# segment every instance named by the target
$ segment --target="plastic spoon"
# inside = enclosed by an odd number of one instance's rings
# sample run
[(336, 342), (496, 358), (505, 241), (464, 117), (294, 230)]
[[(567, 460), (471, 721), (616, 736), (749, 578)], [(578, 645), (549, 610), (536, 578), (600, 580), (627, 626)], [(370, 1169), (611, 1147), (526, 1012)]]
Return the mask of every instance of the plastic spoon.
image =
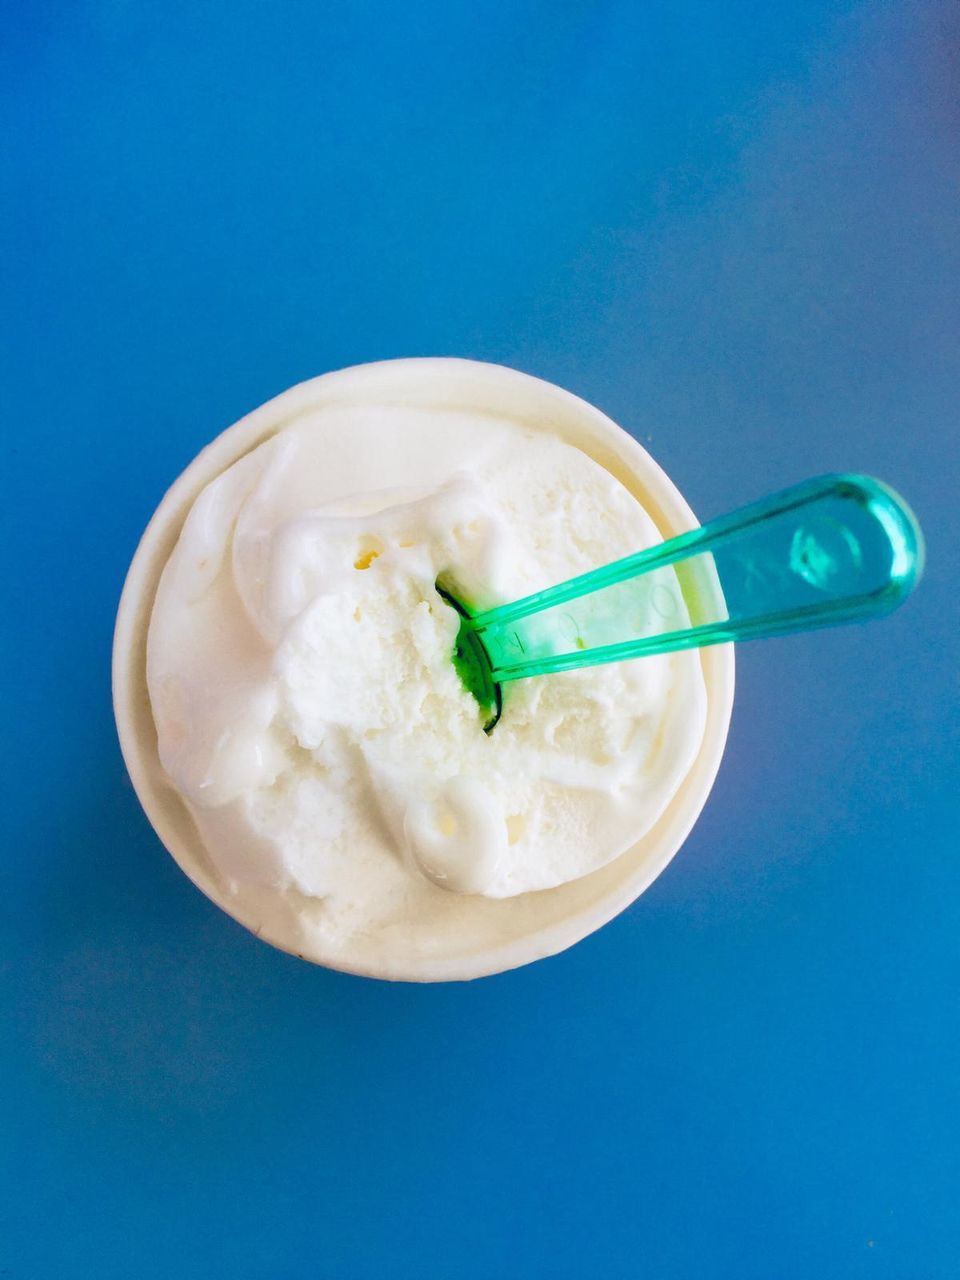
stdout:
[[(887, 614), (907, 597), (922, 573), (925, 547), (919, 525), (906, 503), (888, 486), (870, 477), (850, 474), (812, 479), (651, 548), (510, 603), (474, 614), (445, 583), (437, 582), (438, 591), (463, 616), (453, 659), (463, 681), (480, 705), (488, 734), (502, 713), (503, 682), (680, 649), (812, 629)], [(721, 589), (705, 595), (689, 572), (698, 559)], [(676, 596), (678, 580), (684, 601)]]

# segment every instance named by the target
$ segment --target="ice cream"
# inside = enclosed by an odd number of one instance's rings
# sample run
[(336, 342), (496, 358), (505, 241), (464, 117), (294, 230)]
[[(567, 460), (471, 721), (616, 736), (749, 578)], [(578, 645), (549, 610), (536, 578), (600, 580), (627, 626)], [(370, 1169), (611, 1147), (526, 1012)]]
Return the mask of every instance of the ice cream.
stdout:
[[(475, 607), (513, 597), (694, 526), (695, 518), (674, 485), (640, 445), (597, 409), (558, 387), (504, 367), (461, 359), (393, 360), (335, 371), (293, 387), (244, 417), (202, 449), (163, 497), (140, 542), (123, 586), (113, 645), (113, 701), (124, 760), (147, 817), (182, 869), (209, 898), (258, 936), (290, 952), (352, 973), (407, 980), (465, 979), (510, 968), (566, 948), (607, 921), (646, 889), (680, 848), (709, 794), (725, 743), (734, 685), (733, 646), (507, 685), (504, 718), (486, 740), (477, 706), (450, 674), (454, 620), (434, 589), (441, 564), (456, 572), (462, 598)], [(707, 564), (692, 564), (685, 599), (716, 610), (719, 587)]]
[(507, 685), (502, 721), (489, 736), (451, 661), (459, 617), (435, 590), (438, 576), (455, 583), (461, 597), (482, 608), (529, 593), (659, 541), (659, 533), (641, 505), (613, 475), (576, 447), (508, 416), (361, 403), (331, 406), (298, 416), (215, 478), (196, 498), (161, 578), (152, 611), (147, 648), (147, 678), (161, 765), (191, 814), (210, 860), (231, 891), (283, 897), (300, 904), (326, 947), (334, 949), (413, 912), (424, 922), (454, 893), (500, 899), (547, 890), (588, 875), (634, 845), (659, 818), (696, 758), (705, 729), (706, 697), (699, 657), (689, 651)]

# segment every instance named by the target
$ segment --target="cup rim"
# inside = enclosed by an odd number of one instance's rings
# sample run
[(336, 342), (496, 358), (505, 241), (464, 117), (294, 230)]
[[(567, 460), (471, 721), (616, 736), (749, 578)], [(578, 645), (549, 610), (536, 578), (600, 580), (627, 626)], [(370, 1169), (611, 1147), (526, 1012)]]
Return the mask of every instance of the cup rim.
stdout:
[[(156, 834), (190, 880), (233, 919), (279, 949), (330, 968), (362, 976), (411, 981), (463, 980), (505, 971), (562, 951), (603, 926), (639, 897), (675, 856), (701, 813), (712, 788), (726, 744), (735, 684), (734, 646), (730, 643), (699, 650), (707, 695), (707, 718), (700, 751), (669, 805), (645, 837), (592, 877), (622, 864), (624, 874), (594, 900), (568, 916), (460, 956), (421, 956), (416, 964), (345, 960), (336, 954), (306, 954), (262, 925), (238, 915), (237, 904), (182, 838), (168, 811), (171, 789), (163, 780), (146, 683), (146, 632), (159, 578), (196, 496), (216, 475), (299, 415), (354, 383), (465, 377), (485, 379), (500, 392), (520, 392), (575, 417), (595, 447), (584, 450), (643, 496), (643, 504), (664, 539), (700, 525), (674, 483), (636, 440), (593, 405), (554, 384), (506, 366), (456, 357), (412, 357), (351, 366), (298, 383), (240, 419), (208, 443), (178, 476), (159, 503), (138, 544), (124, 582), (115, 625), (112, 657), (113, 705), (122, 754), (135, 792)], [(642, 848), (643, 854), (633, 868), (628, 861)], [(705, 591), (719, 591), (718, 584), (705, 583)]]

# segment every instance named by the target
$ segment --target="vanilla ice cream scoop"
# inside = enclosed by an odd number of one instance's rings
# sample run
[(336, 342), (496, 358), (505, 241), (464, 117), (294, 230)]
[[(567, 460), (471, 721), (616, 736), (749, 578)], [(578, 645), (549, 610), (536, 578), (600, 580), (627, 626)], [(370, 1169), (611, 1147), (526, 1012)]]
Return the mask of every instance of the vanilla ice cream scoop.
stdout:
[[(148, 633), (147, 678), (162, 767), (192, 816), (210, 859), (229, 884), (314, 901), (329, 937), (373, 928), (419, 896), (426, 912), (437, 890), (497, 899), (546, 890), (587, 875), (617, 857), (655, 823), (692, 763), (703, 733), (706, 694), (696, 656), (675, 654), (511, 684), (497, 733), (488, 736), (451, 660), (461, 618), (435, 586), (439, 577), (479, 607), (522, 596), (660, 540), (643, 508), (614, 477), (576, 447), (503, 417), (397, 407), (333, 406), (292, 422), (223, 471), (194, 501), (158, 586)], [(684, 611), (682, 595), (668, 568), (677, 609)]]

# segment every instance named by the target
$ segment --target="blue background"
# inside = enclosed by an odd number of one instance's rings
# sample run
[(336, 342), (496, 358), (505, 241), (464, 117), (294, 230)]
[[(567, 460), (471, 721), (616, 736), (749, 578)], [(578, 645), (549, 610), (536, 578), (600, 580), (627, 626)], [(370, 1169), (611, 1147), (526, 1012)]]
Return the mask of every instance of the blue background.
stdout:
[[(957, 548), (960, 227), (957, 215), (959, 22), (947, 3), (679, 3), (422, 0), (417, 4), (25, 0), (5, 7), (2, 59), (3, 593), (2, 1034), (0, 1062), (0, 1276), (79, 1277), (634, 1277), (954, 1277), (958, 1272), (958, 819)], [(743, 647), (731, 739), (715, 793), (681, 856), (626, 915), (560, 958), (467, 986), (393, 987), (314, 969), (262, 946), (201, 898), (164, 853), (137, 807), (115, 743), (107, 683), (112, 622), (126, 564), (163, 489), (209, 437), (291, 382), (353, 362), (410, 354), (458, 354), (510, 363), (580, 392), (637, 433), (705, 518), (815, 472), (862, 468), (893, 481), (914, 503), (929, 537), (929, 572), (914, 601), (886, 623)]]

